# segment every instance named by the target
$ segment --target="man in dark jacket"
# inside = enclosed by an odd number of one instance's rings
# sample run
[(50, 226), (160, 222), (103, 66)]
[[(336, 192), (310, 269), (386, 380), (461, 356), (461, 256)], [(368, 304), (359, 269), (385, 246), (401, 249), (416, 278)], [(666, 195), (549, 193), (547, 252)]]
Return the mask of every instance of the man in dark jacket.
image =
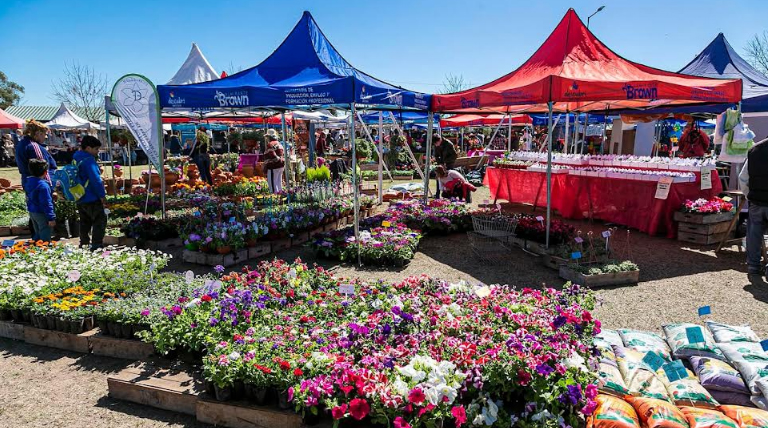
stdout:
[(102, 247), (107, 224), (107, 215), (105, 211), (106, 195), (98, 164), (96, 160), (102, 143), (96, 138), (90, 135), (84, 137), (81, 142), (81, 149), (74, 154), (74, 160), (78, 166), (78, 178), (85, 188), (85, 194), (77, 202), (80, 219), (80, 246), (88, 246), (94, 250)]
[[(434, 135), (432, 139), (435, 152), (435, 158), (438, 166), (442, 165), (446, 171), (453, 170), (457, 157), (457, 153), (454, 145), (449, 141), (444, 139), (439, 135)], [(441, 195), (440, 183), (436, 175), (436, 197), (440, 199)]]
[(761, 261), (762, 255), (762, 243), (768, 218), (768, 145), (765, 139), (756, 144), (749, 150), (747, 159), (739, 176), (740, 186), (749, 203), (749, 214), (747, 228), (747, 237), (746, 242), (747, 248), (748, 275), (762, 275), (766, 273), (765, 266)]

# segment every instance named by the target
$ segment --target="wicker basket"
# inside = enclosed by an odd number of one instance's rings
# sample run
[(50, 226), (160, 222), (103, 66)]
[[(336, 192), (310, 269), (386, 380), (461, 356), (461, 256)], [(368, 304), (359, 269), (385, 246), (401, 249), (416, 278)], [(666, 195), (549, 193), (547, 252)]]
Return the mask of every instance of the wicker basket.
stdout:
[(513, 236), (517, 224), (517, 220), (513, 218), (502, 218), (490, 216), (472, 216), (473, 226), (475, 232), (488, 237), (497, 238), (504, 238)]

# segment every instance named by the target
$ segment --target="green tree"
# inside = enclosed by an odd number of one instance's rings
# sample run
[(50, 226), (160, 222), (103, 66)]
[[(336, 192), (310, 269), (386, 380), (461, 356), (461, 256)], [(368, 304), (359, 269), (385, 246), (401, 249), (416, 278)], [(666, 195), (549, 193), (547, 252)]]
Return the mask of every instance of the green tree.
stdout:
[(24, 87), (8, 79), (5, 73), (0, 70), (0, 108), (5, 109), (14, 104), (20, 101), (21, 97), (25, 90)]

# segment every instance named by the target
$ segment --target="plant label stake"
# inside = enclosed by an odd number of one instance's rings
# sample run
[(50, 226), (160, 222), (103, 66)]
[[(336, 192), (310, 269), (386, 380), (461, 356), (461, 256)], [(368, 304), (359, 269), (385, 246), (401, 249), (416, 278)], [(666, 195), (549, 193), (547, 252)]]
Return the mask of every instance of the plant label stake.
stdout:
[(703, 306), (699, 308), (698, 309), (698, 316), (703, 317), (701, 316), (710, 315), (711, 313), (711, 307), (709, 306)]
[(762, 348), (764, 351), (768, 351), (768, 339), (761, 341), (760, 344)]

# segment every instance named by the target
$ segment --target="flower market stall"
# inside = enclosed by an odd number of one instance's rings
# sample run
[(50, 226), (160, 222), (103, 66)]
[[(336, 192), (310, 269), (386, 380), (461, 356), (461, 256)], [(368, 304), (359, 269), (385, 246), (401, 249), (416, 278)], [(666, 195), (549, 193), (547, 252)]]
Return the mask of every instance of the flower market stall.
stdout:
[[(678, 232), (673, 215), (687, 199), (711, 198), (718, 195), (723, 189), (713, 160), (699, 160), (668, 158), (651, 158), (611, 155), (572, 155), (554, 154), (552, 161), (551, 205), (563, 218), (572, 219), (594, 218), (634, 228), (646, 233), (674, 238)], [(494, 168), (488, 168), (485, 179), (494, 200), (503, 199), (516, 203), (539, 205), (547, 201), (546, 154), (533, 152), (512, 152), (494, 162)], [(662, 177), (672, 179), (668, 193), (662, 200), (657, 193), (658, 183)], [(701, 183), (702, 175), (709, 183)]]
[[(564, 113), (640, 109), (657, 106), (682, 106), (712, 103), (734, 104), (741, 100), (742, 80), (711, 79), (667, 72), (629, 61), (615, 54), (589, 31), (571, 8), (541, 47), (518, 69), (490, 83), (452, 94), (436, 95), (432, 98), (432, 111), (451, 113), (515, 113), (548, 112), (548, 134), (545, 191), (548, 225), (551, 217), (553, 176), (552, 171), (552, 112)], [(613, 72), (606, 74), (608, 66)]]

